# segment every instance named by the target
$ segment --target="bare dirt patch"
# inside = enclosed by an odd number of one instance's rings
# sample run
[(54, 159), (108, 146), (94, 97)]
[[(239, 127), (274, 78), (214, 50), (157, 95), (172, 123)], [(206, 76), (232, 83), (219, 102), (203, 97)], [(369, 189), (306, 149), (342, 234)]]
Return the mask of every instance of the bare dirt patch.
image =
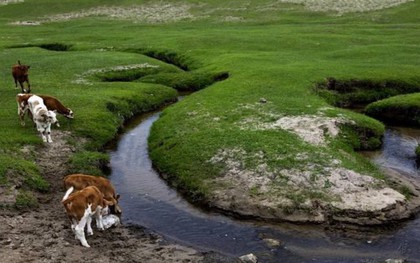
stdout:
[(24, 2), (24, 0), (0, 0), (0, 5), (6, 5), (11, 4)]
[(312, 11), (321, 12), (328, 12), (332, 11), (340, 14), (352, 12), (365, 12), (393, 7), (406, 3), (414, 1), (415, 0), (314, 0), (278, 0), (277, 3), (287, 3), (302, 4), (308, 9)]
[[(255, 131), (264, 130), (276, 130), (296, 134), (296, 139), (317, 147), (317, 152), (284, 153), (277, 156), (265, 156), (263, 152), (250, 153), (241, 148), (232, 148), (220, 149), (208, 162), (224, 167), (219, 177), (208, 183), (214, 187), (209, 199), (212, 206), (216, 207), (234, 214), (278, 221), (284, 220), (296, 222), (315, 222), (319, 223), (336, 221), (366, 225), (383, 224), (389, 221), (406, 219), (415, 213), (420, 204), (418, 199), (414, 198), (408, 199), (402, 194), (388, 186), (385, 181), (343, 167), (342, 161), (333, 154), (329, 154), (323, 150), (333, 138), (340, 134), (340, 127), (344, 124), (353, 124), (353, 121), (346, 118), (340, 114), (335, 117), (329, 117), (325, 115), (330, 108), (320, 108), (316, 114), (311, 115), (283, 116), (260, 106), (267, 103), (239, 104), (238, 111), (253, 111), (252, 117), (245, 117), (236, 123), (238, 129)], [(274, 159), (278, 161), (283, 160), (295, 160), (290, 168), (268, 166)], [(405, 186), (413, 189), (410, 182), (404, 182)], [(395, 184), (396, 190), (402, 184)], [(247, 160), (253, 160), (251, 165)], [(321, 164), (317, 160), (323, 160)]]
[[(114, 6), (101, 6), (75, 12), (63, 13), (41, 18), (31, 23), (34, 24), (40, 24), (56, 22), (60, 22), (83, 18), (90, 17), (101, 17), (109, 19), (122, 20), (129, 20), (136, 23), (140, 22), (147, 23), (163, 23), (174, 22), (187, 19), (192, 19), (195, 17), (188, 11), (192, 6), (185, 4), (166, 3), (162, 2), (158, 4), (135, 5), (130, 7)], [(18, 21), (11, 23), (14, 25), (25, 25), (25, 22)]]
[(211, 263), (212, 253), (204, 254), (191, 248), (167, 242), (160, 236), (140, 227), (130, 226), (123, 226), (113, 227), (104, 231), (94, 230), (94, 235), (87, 238), (92, 248), (83, 248), (75, 238), (70, 228), (70, 224), (60, 201), (63, 195), (62, 178), (66, 175), (67, 169), (66, 162), (71, 154), (75, 149), (67, 143), (67, 138), (72, 134), (64, 131), (54, 130), (53, 135), (54, 142), (36, 150), (37, 154), (37, 163), (51, 186), (49, 192), (44, 194), (38, 194), (39, 208), (25, 210), (2, 209), (0, 215), (0, 262), (18, 263), (29, 262), (157, 262), (200, 262), (207, 261)]
[(88, 77), (92, 77), (91, 76), (99, 73), (120, 72), (131, 70), (146, 68), (159, 68), (159, 66), (157, 65), (152, 65), (148, 63), (144, 63), (140, 64), (134, 64), (130, 65), (118, 66), (107, 68), (102, 68), (92, 69), (88, 71), (81, 74), (74, 76), (77, 78), (71, 82), (77, 84), (89, 85), (93, 85), (93, 83), (88, 80)]

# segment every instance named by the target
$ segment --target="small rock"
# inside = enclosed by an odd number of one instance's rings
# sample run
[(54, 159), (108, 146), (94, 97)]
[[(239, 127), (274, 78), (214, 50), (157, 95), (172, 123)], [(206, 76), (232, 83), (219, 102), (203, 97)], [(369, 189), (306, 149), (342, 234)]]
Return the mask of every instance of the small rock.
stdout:
[(281, 244), (282, 243), (278, 240), (269, 238), (265, 238), (264, 240), (263, 238), (264, 242), (268, 245), (266, 246), (273, 247), (279, 247)]
[(403, 259), (389, 259), (385, 260), (385, 263), (406, 263), (407, 261)]
[(240, 257), (239, 258), (241, 262), (246, 263), (257, 263), (258, 261), (258, 259), (254, 254), (250, 253), (251, 254), (244, 255)]
[(103, 217), (103, 225), (106, 230), (112, 226), (117, 226), (121, 224), (120, 221), (120, 220), (116, 215), (110, 214), (108, 215)]
[(267, 100), (264, 98), (260, 98), (259, 102), (262, 103), (267, 103)]
[(8, 245), (12, 243), (12, 239), (8, 238), (8, 239), (1, 242), (1, 244), (6, 245)]

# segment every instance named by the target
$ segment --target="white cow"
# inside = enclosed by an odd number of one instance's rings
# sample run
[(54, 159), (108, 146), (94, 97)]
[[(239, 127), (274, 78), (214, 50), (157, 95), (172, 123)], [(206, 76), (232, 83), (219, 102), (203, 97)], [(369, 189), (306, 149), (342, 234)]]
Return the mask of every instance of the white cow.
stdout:
[(28, 106), (33, 116), (33, 119), (36, 125), (37, 129), (40, 133), (44, 142), (52, 143), (51, 134), (51, 124), (57, 122), (56, 114), (55, 111), (49, 111), (45, 105), (42, 98), (36, 95), (32, 95), (28, 100)]

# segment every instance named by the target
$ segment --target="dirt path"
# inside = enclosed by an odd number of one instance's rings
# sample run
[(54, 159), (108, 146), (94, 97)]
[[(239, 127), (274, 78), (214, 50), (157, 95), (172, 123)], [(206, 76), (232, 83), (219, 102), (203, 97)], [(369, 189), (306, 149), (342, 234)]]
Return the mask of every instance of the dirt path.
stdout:
[(167, 242), (161, 237), (143, 228), (132, 226), (125, 226), (113, 227), (103, 232), (94, 229), (94, 235), (86, 237), (92, 248), (85, 248), (81, 246), (72, 233), (69, 222), (60, 201), (63, 195), (62, 179), (67, 173), (67, 168), (65, 164), (73, 149), (66, 143), (66, 139), (70, 134), (55, 129), (53, 138), (54, 142), (37, 151), (37, 163), (41, 167), (43, 175), (51, 183), (51, 192), (44, 194), (39, 194), (38, 199), (40, 204), (39, 208), (26, 211), (0, 210), (0, 262), (14, 263), (33, 262), (138, 262), (234, 262), (234, 260), (214, 253), (205, 253), (197, 251), (191, 248)]

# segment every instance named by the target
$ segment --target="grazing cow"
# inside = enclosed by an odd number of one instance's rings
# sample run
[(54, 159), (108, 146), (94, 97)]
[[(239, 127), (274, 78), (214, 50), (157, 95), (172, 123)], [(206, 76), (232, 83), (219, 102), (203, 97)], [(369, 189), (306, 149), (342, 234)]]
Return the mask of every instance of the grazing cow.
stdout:
[(62, 203), (71, 222), (71, 228), (76, 238), (80, 240), (81, 244), (85, 247), (90, 247), (86, 240), (84, 230), (87, 225), (87, 235), (93, 235), (93, 231), (91, 225), (92, 217), (95, 216), (96, 224), (99, 229), (104, 230), (104, 227), (102, 221), (102, 215), (108, 213), (108, 202), (104, 199), (102, 194), (96, 186), (89, 186), (81, 190), (73, 193), (74, 188), (70, 187), (63, 198)]
[(43, 141), (51, 143), (52, 142), (51, 135), (51, 124), (57, 122), (56, 115), (55, 111), (49, 111), (43, 102), (42, 98), (36, 95), (31, 95), (28, 100), (28, 107), (31, 112), (38, 131), (40, 132)]
[(74, 117), (73, 111), (69, 108), (65, 107), (57, 98), (51, 96), (45, 95), (37, 95), (39, 96), (43, 99), (44, 103), (48, 109), (49, 110), (55, 111), (60, 114), (67, 118), (71, 119), (75, 118)]
[(105, 199), (110, 202), (110, 212), (113, 214), (121, 214), (122, 211), (118, 203), (120, 196), (118, 193), (117, 195), (114, 187), (109, 180), (103, 177), (81, 174), (73, 174), (67, 175), (64, 179), (64, 185), (67, 190), (72, 187), (76, 190), (80, 190), (88, 186), (96, 186), (103, 194)]
[[(55, 111), (60, 114), (67, 118), (71, 119), (75, 118), (74, 117), (73, 111), (69, 108), (65, 107), (59, 100), (54, 97), (46, 95), (37, 95), (42, 98), (44, 103), (48, 110)], [(33, 94), (21, 93), (17, 94), (16, 99), (18, 106), (18, 113), (21, 121), (21, 125), (25, 126), (24, 117), (27, 111), (31, 118), (32, 120), (32, 116), (30, 111), (28, 112), (28, 99), (35, 94)], [(59, 123), (57, 121), (56, 125), (59, 127)]]
[[(21, 88), (23, 93), (27, 92), (28, 94), (31, 91), (28, 77), (28, 73), (30, 66), (21, 64), (19, 60), (18, 59), (18, 64), (12, 66), (12, 74), (15, 82), (15, 86), (17, 89), (17, 83), (19, 82)], [(27, 82), (28, 90), (26, 91), (24, 88), (24, 82)]]

